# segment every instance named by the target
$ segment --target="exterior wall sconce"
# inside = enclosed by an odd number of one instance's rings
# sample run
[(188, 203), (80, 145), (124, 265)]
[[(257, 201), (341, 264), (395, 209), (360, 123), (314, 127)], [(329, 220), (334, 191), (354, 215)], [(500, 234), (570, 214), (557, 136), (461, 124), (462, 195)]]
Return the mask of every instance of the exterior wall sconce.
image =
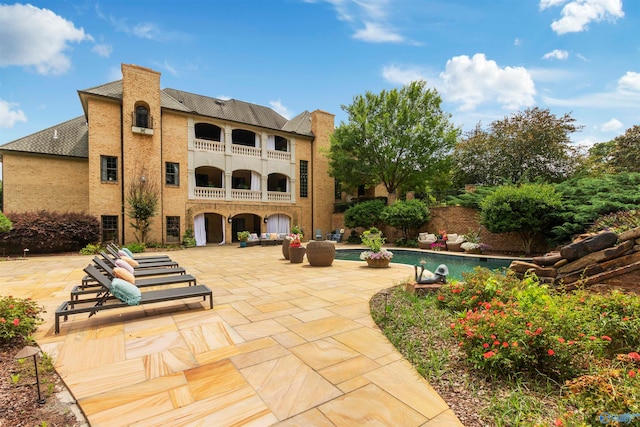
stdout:
[(233, 220), (231, 215), (229, 215), (228, 218), (228, 223), (232, 223)]
[(265, 216), (263, 220), (265, 224), (268, 222), (268, 218), (266, 217)]
[(144, 182), (142, 183), (146, 182), (146, 176), (142, 175), (144, 176), (141, 176), (141, 182)]

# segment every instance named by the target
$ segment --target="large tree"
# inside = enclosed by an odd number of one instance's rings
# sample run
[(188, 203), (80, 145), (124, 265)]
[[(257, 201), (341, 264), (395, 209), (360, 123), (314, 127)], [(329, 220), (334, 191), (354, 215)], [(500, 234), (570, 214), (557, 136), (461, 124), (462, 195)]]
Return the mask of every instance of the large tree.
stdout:
[(348, 113), (349, 123), (342, 122), (336, 129), (331, 139), (331, 147), (328, 154), (331, 175), (341, 182), (344, 188), (353, 189), (360, 185), (372, 186), (383, 183), (390, 196), (394, 197), (397, 188), (411, 188), (424, 185), (432, 171), (437, 171), (441, 162), (449, 155), (456, 141), (459, 131), (450, 121), (450, 114), (443, 112), (440, 107), (442, 101), (436, 90), (426, 88), (425, 81), (416, 81), (400, 89), (384, 90), (378, 94), (368, 92), (364, 95), (355, 96), (351, 105), (341, 107)]
[(616, 172), (640, 172), (640, 162), (638, 161), (640, 158), (640, 125), (636, 125), (626, 130), (625, 134), (617, 137), (613, 141), (613, 147), (610, 153), (611, 157), (610, 164)]
[(569, 113), (557, 118), (549, 110), (534, 107), (493, 122), (486, 131), (479, 125), (456, 146), (453, 156), (454, 167), (457, 184), (479, 184), (486, 185), (515, 184), (541, 180), (545, 182), (556, 182), (570, 177), (581, 163), (581, 158), (576, 148), (571, 145), (570, 135), (582, 128), (574, 124), (575, 120)]

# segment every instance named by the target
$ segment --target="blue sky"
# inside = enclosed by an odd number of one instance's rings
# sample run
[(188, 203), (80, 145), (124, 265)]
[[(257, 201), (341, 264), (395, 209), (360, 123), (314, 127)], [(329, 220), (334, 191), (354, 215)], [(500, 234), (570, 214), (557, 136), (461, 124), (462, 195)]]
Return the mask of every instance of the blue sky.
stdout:
[(640, 0), (184, 0), (180, 2), (165, 0), (111, 1), (55, 0), (26, 3), (0, 3), (0, 145), (83, 114), (77, 91), (120, 79), (120, 63), (131, 63), (162, 72), (161, 86), (214, 97), (231, 98), (268, 106), (290, 118), (305, 110), (321, 109), (336, 114), (336, 125), (347, 119), (340, 106), (350, 104), (355, 95), (395, 88), (421, 78), (442, 95), (444, 110), (452, 115), (452, 121), (463, 130), (470, 130), (480, 121), (483, 125), (529, 107), (549, 108), (557, 117), (569, 112), (584, 129), (572, 139), (583, 146), (612, 139), (640, 121)]

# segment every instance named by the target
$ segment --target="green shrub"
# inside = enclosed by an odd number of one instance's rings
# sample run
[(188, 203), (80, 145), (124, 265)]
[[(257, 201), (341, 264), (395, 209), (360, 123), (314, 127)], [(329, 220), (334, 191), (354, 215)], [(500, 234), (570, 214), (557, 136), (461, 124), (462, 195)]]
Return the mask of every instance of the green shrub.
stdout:
[(133, 253), (143, 253), (146, 249), (146, 244), (144, 243), (133, 242), (126, 245), (124, 246), (126, 247)]
[(620, 233), (640, 226), (640, 210), (636, 209), (631, 210), (627, 210), (615, 212), (599, 217), (586, 231), (590, 233), (596, 233), (604, 230), (613, 231), (617, 233)]
[(405, 239), (417, 238), (417, 230), (428, 222), (430, 218), (430, 214), (429, 209), (425, 203), (417, 199), (402, 201), (400, 200), (391, 205), (386, 206), (383, 210), (380, 217), (383, 222), (391, 226), (401, 230)]
[(183, 246), (186, 248), (195, 247), (196, 245), (196, 241), (195, 239), (193, 230), (189, 228), (189, 229), (185, 230), (185, 231), (183, 235)]
[(35, 331), (37, 327), (44, 320), (39, 316), (44, 310), (36, 304), (36, 302), (30, 299), (22, 299), (9, 297), (0, 297), (0, 342), (7, 342), (18, 336), (26, 338)]
[(416, 248), (418, 247), (418, 243), (417, 239), (413, 238), (399, 238), (394, 241), (394, 245), (398, 247)]
[(96, 244), (92, 244), (90, 243), (80, 250), (80, 255), (90, 255), (99, 254), (104, 248), (101, 244), (97, 243)]
[(361, 227), (367, 229), (374, 226), (378, 226), (382, 224), (381, 216), (382, 212), (385, 207), (383, 200), (375, 199), (356, 204), (345, 211), (344, 218), (345, 226), (351, 228)]
[(10, 231), (12, 228), (12, 223), (1, 211), (0, 214), (0, 233), (4, 233)]

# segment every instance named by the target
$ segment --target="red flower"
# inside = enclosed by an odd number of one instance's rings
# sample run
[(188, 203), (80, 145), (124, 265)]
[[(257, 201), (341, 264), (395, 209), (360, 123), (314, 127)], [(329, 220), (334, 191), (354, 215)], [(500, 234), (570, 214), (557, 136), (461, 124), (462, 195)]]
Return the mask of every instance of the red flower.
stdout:
[(631, 369), (628, 373), (629, 377), (634, 378), (636, 376), (636, 372), (632, 370)]
[(501, 344), (500, 341), (496, 340), (492, 343), (495, 345), (500, 345)]
[(438, 295), (437, 299), (440, 301), (442, 301), (446, 298), (442, 295)]
[(14, 305), (8, 305), (10, 306), (7, 308), (12, 309), (14, 308)]
[(495, 340), (496, 339), (496, 335), (492, 334), (490, 337), (492, 337), (490, 338)]
[(542, 329), (540, 326), (539, 329), (538, 327), (534, 333), (534, 335), (540, 335), (538, 334), (542, 333)]
[(602, 336), (601, 338), (604, 340), (611, 341), (612, 339), (608, 336)]
[(512, 347), (518, 347), (518, 342), (517, 341), (512, 343)]
[(483, 349), (484, 347), (485, 349), (489, 347), (489, 344), (488, 343), (484, 343), (483, 345)]
[(636, 352), (632, 352), (628, 353), (628, 355), (631, 359), (636, 361), (640, 361), (640, 354)]
[(558, 341), (561, 343), (564, 343), (565, 341), (565, 339), (561, 337), (558, 337)]
[(503, 347), (508, 348), (509, 346), (508, 342), (504, 342), (502, 343)]
[(5, 318), (0, 318), (0, 323), (6, 323), (6, 322)]
[(564, 425), (562, 420), (560, 419), (556, 419), (554, 423), (554, 426), (559, 427), (563, 426)]
[(596, 341), (596, 337), (594, 336), (590, 336), (590, 338), (589, 336), (590, 340), (594, 341), (595, 339)]
[(554, 350), (550, 349), (548, 351), (548, 355), (551, 356), (553, 356), (555, 354)]
[(485, 359), (487, 359), (495, 355), (496, 354), (492, 351), (488, 351), (490, 352), (483, 353), (485, 354), (483, 355)]
[(17, 318), (16, 317), (13, 321), (13, 325), (16, 326), (18, 326), (20, 322), (21, 321)]

